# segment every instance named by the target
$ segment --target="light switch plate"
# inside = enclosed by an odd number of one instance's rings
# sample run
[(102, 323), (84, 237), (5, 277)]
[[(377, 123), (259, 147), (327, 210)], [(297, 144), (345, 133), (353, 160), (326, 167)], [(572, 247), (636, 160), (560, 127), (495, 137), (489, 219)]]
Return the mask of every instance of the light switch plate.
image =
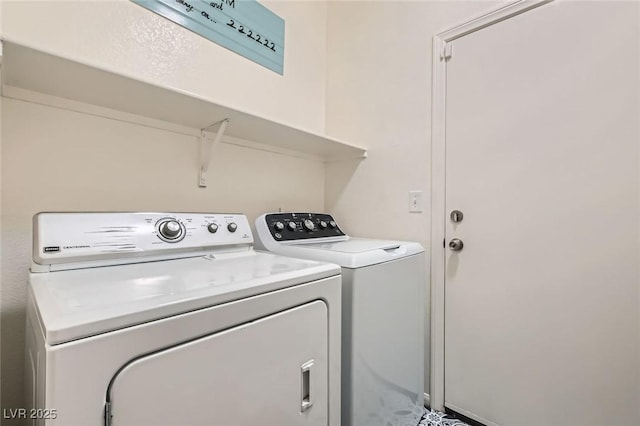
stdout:
[(422, 191), (416, 191), (409, 191), (409, 213), (418, 213), (423, 211), (423, 195)]

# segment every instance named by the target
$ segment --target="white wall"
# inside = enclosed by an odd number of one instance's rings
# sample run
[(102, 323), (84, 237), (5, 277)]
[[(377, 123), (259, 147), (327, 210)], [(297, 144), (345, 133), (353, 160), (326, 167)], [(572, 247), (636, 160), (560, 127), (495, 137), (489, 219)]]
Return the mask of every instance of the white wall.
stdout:
[[(197, 188), (198, 155), (196, 138), (153, 128), (6, 98), (2, 98), (1, 135), (1, 284), (0, 288), (2, 408), (23, 408), (23, 366), (26, 282), (30, 259), (31, 219), (36, 212), (46, 210), (86, 211), (115, 210), (243, 212), (252, 219), (267, 210), (301, 210), (320, 211), (324, 209), (324, 164), (318, 161), (293, 157), (226, 144), (216, 148), (208, 176), (209, 188)], [(324, 130), (325, 60), (326, 56), (326, 3), (313, 1), (265, 2), (268, 7), (286, 20), (285, 76), (281, 76), (183, 29), (128, 1), (93, 1), (1, 2), (1, 24), (3, 38), (141, 79), (195, 93), (246, 111), (319, 132)]]
[(196, 187), (198, 162), (196, 138), (151, 128), (30, 103), (2, 98), (2, 289), (2, 407), (23, 407), (23, 366), (25, 290), (31, 252), (31, 217), (39, 211), (187, 211), (244, 212), (251, 220), (267, 210), (285, 209), (319, 211), (324, 208), (323, 193), (311, 192), (308, 188), (322, 188), (324, 181), (324, 166), (322, 162), (279, 155), (222, 143), (216, 149), (208, 177), (209, 185), (206, 189)]
[[(337, 217), (348, 232), (354, 235), (420, 241), (427, 249), (430, 244), (431, 90), (432, 35), (499, 6), (500, 1), (454, 1), (408, 2), (338, 1), (329, 3), (327, 40), (327, 134), (364, 143), (368, 148), (368, 159), (358, 165), (348, 162), (329, 164), (326, 170), (326, 209)], [(422, 190), (424, 197), (424, 213), (408, 213), (408, 194), (409, 190)], [(429, 375), (429, 309), (426, 318), (425, 385), (428, 393)]]
[[(210, 182), (220, 182), (203, 190), (195, 187), (197, 160), (194, 138), (155, 129), (6, 99), (2, 103), (2, 273), (1, 277), (2, 363), (2, 407), (21, 407), (25, 283), (29, 259), (31, 216), (39, 210), (152, 210), (241, 211), (253, 216), (272, 209), (328, 210), (336, 215), (346, 230), (355, 235), (416, 240), (429, 247), (431, 38), (433, 34), (494, 6), (500, 2), (357, 2), (269, 1), (263, 3), (286, 20), (285, 76), (280, 76), (195, 35), (126, 0), (25, 2), (2, 0), (0, 22), (3, 38), (155, 83), (195, 93), (250, 112), (321, 133), (326, 129), (329, 134), (370, 147), (368, 160), (330, 164), (325, 170), (322, 164), (223, 144), (211, 167)], [(408, 214), (408, 190), (424, 190), (424, 213)], [(310, 193), (307, 188), (322, 188), (326, 180), (325, 193)], [(287, 182), (289, 191), (276, 191)]]
[(2, 38), (80, 62), (89, 64), (142, 80), (190, 92), (232, 107), (316, 132), (324, 131), (325, 78), (326, 62), (326, 3), (321, 1), (301, 0), (293, 1), (264, 1), (263, 4), (286, 21), (284, 71), (282, 76), (248, 60), (128, 0), (86, 1), (28, 1), (2, 0)]

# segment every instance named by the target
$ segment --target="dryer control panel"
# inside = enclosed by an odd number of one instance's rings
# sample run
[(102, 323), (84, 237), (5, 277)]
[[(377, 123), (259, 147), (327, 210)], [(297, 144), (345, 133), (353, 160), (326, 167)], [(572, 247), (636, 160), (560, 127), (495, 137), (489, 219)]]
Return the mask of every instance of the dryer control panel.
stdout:
[(272, 238), (277, 241), (286, 241), (345, 236), (331, 215), (319, 213), (273, 213), (264, 215), (264, 221)]
[[(252, 247), (253, 237), (247, 217), (240, 214), (137, 212), (97, 212), (95, 213), (40, 213), (34, 216), (33, 237), (33, 260), (32, 269), (38, 269), (37, 265), (58, 265), (85, 263), (84, 267), (99, 266), (110, 264), (132, 263), (193, 256), (210, 251), (221, 251), (245, 250)], [(83, 267), (79, 264), (67, 267), (71, 269)], [(50, 267), (45, 270), (67, 269)]]

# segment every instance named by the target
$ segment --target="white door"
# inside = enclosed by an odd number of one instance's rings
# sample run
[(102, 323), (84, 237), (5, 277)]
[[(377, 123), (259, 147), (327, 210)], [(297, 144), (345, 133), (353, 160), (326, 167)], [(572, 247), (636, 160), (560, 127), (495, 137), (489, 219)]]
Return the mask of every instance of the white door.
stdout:
[[(446, 244), (456, 237), (464, 242), (461, 251), (445, 250), (445, 406), (484, 423), (511, 426), (597, 425), (640, 426), (639, 207), (639, 11), (639, 2), (591, 2), (555, 1), (452, 41), (454, 53), (447, 64), (446, 111)], [(449, 213), (456, 208), (465, 214), (458, 224), (449, 219)]]
[(113, 426), (202, 426), (305, 425), (328, 426), (327, 305), (319, 300), (308, 304), (187, 343), (142, 357), (128, 364), (115, 376), (109, 391)]

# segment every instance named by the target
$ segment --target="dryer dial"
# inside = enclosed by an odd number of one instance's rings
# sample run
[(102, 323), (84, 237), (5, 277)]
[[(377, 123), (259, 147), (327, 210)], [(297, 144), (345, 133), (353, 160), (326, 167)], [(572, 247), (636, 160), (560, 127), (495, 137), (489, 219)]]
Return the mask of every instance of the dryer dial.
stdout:
[(168, 219), (161, 222), (158, 227), (158, 232), (161, 239), (167, 242), (178, 242), (183, 238), (185, 234), (183, 226), (175, 219)]

